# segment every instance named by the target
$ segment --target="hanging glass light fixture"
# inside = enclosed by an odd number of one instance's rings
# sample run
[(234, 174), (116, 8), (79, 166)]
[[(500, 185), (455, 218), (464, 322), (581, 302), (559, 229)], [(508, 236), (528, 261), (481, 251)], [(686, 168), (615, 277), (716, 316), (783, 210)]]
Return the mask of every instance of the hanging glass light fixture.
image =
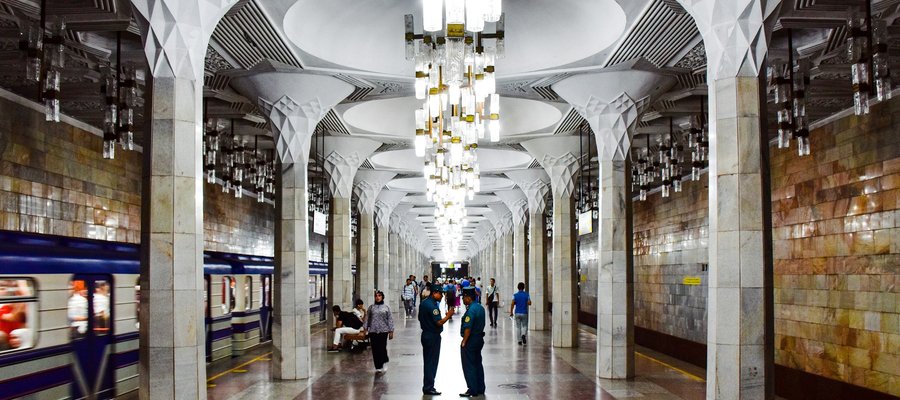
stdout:
[(793, 73), (793, 121), (794, 133), (797, 143), (799, 156), (806, 156), (810, 154), (810, 143), (809, 138), (810, 134), (809, 125), (809, 121), (806, 108), (806, 95), (810, 82), (808, 60), (804, 59), (795, 61)]
[(104, 82), (101, 88), (101, 94), (103, 95), (105, 104), (104, 110), (103, 131), (103, 159), (115, 159), (115, 146), (117, 139), (117, 118), (118, 114), (117, 107), (117, 80), (115, 71), (110, 66), (104, 75)]
[(204, 169), (207, 183), (216, 183), (216, 170), (220, 147), (220, 132), (224, 129), (224, 125), (221, 120), (214, 118), (208, 118), (205, 125), (203, 155), (204, 153)]
[(793, 133), (791, 90), (791, 80), (785, 73), (786, 68), (784, 63), (776, 60), (770, 63), (767, 73), (770, 88), (774, 93), (774, 99), (777, 110), (777, 114), (778, 134), (777, 145), (779, 149), (789, 148)]
[(869, 114), (869, 99), (873, 94), (878, 101), (890, 99), (893, 88), (890, 73), (887, 33), (887, 26), (884, 20), (873, 21), (871, 0), (865, 0), (865, 5), (863, 11), (856, 7), (851, 7), (848, 13), (847, 22), (847, 52), (851, 65), (851, 77), (855, 115)]
[(120, 96), (118, 124), (119, 122), (118, 135), (119, 143), (124, 150), (134, 150), (134, 110), (137, 104), (137, 71), (135, 67), (130, 65), (126, 65), (122, 67), (122, 79), (119, 83)]
[[(423, 173), (426, 180), (426, 199), (435, 203), (435, 224), (445, 241), (444, 252), (448, 253), (460, 243), (466, 218), (465, 200), (473, 198), (480, 189), (480, 175), (477, 159), (478, 141), (488, 135), (492, 143), (500, 140), (500, 98), (496, 91), (495, 60), (503, 56), (504, 44), (504, 27), (500, 0), (423, 0), (424, 34), (415, 34), (412, 14), (404, 17), (406, 58), (415, 62), (415, 96), (424, 103), (415, 112), (416, 127), (414, 143), (415, 155), (424, 158)], [(485, 22), (495, 22), (495, 33), (485, 33)], [(485, 46), (486, 41), (494, 46)]]
[(26, 80), (34, 82), (39, 82), (41, 78), (41, 71), (44, 35), (43, 26), (36, 22), (27, 21), (20, 25), (24, 28), (20, 33), (19, 49), (24, 53), (26, 65)]

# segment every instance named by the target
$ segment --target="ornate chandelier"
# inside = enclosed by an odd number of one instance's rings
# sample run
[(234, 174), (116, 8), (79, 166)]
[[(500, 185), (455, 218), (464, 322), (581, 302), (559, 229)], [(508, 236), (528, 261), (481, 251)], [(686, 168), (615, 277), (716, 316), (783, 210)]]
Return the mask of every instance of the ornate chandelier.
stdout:
[[(416, 110), (415, 154), (424, 158), (423, 174), (426, 180), (426, 198), (435, 202), (435, 225), (440, 233), (445, 254), (452, 259), (462, 239), (462, 229), (467, 223), (465, 203), (467, 197), (470, 201), (480, 189), (480, 173), (477, 160), (478, 141), (488, 135), (492, 143), (500, 140), (500, 99), (496, 91), (495, 61), (503, 57), (505, 44), (504, 23), (500, 0), (423, 0), (423, 34), (415, 34), (413, 16), (409, 14), (404, 16), (406, 60), (415, 61), (415, 97), (423, 102), (422, 107)], [(495, 33), (484, 33), (486, 22), (495, 23)]]

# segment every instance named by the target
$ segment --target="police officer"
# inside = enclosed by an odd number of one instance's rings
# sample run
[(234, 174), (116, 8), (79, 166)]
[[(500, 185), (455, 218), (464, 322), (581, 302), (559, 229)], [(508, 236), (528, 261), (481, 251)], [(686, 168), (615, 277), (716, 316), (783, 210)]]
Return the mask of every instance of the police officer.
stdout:
[(443, 329), (443, 325), (451, 318), (454, 312), (452, 309), (448, 309), (446, 316), (442, 318), (439, 305), (442, 299), (443, 295), (441, 286), (436, 284), (431, 287), (431, 296), (423, 300), (419, 307), (418, 318), (422, 331), (421, 338), (421, 342), (423, 349), (424, 369), (423, 390), (424, 395), (441, 395), (434, 387), (434, 383), (440, 356), (441, 340), (441, 333)]
[(485, 391), (484, 372), (481, 353), (484, 346), (485, 311), (482, 305), (475, 301), (477, 294), (475, 288), (465, 288), (463, 292), (463, 301), (466, 306), (466, 311), (462, 319), (461, 332), (462, 339), (461, 346), (461, 359), (463, 372), (468, 388), (465, 393), (460, 394), (461, 397), (471, 397), (483, 395)]

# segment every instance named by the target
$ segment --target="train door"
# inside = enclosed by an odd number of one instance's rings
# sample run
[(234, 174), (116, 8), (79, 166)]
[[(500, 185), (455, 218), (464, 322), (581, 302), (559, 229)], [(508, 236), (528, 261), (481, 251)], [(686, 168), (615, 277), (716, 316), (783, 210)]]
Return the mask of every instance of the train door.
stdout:
[(74, 360), (73, 365), (74, 383), (72, 387), (72, 398), (109, 399), (114, 398), (114, 366), (110, 362), (113, 349), (114, 321), (112, 313), (113, 307), (113, 286), (110, 275), (76, 274), (71, 280), (67, 309), (68, 323)]
[(271, 340), (273, 316), (272, 297), (272, 275), (261, 275), (262, 293), (260, 301), (260, 341), (267, 341)]

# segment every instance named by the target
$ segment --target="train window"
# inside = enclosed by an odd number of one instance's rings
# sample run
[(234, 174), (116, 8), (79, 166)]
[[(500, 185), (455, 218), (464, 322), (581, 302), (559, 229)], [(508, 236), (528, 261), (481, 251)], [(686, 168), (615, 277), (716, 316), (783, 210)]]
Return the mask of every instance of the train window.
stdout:
[(94, 280), (93, 308), (93, 330), (96, 335), (105, 335), (109, 333), (110, 329), (110, 287), (109, 282), (102, 280)]
[(37, 297), (33, 280), (24, 278), (1, 278), (0, 283), (0, 353), (33, 347), (35, 343), (35, 338), (37, 315)]
[(244, 300), (245, 310), (252, 310), (252, 277), (246, 276), (244, 279)]
[(268, 306), (267, 302), (268, 296), (270, 289), (270, 277), (267, 275), (263, 275), (261, 278), (261, 295), (259, 300), (260, 308)]
[(69, 298), (67, 304), (67, 318), (71, 336), (74, 338), (80, 338), (87, 334), (88, 324), (88, 303), (87, 282), (84, 280), (71, 280), (69, 286)]
[(233, 290), (233, 278), (226, 276), (222, 278), (222, 294), (220, 306), (223, 314), (228, 314), (232, 311), (234, 307)]
[(210, 291), (210, 276), (205, 274), (204, 278), (203, 299), (204, 302), (203, 307), (206, 319), (210, 317), (210, 299), (209, 295)]

